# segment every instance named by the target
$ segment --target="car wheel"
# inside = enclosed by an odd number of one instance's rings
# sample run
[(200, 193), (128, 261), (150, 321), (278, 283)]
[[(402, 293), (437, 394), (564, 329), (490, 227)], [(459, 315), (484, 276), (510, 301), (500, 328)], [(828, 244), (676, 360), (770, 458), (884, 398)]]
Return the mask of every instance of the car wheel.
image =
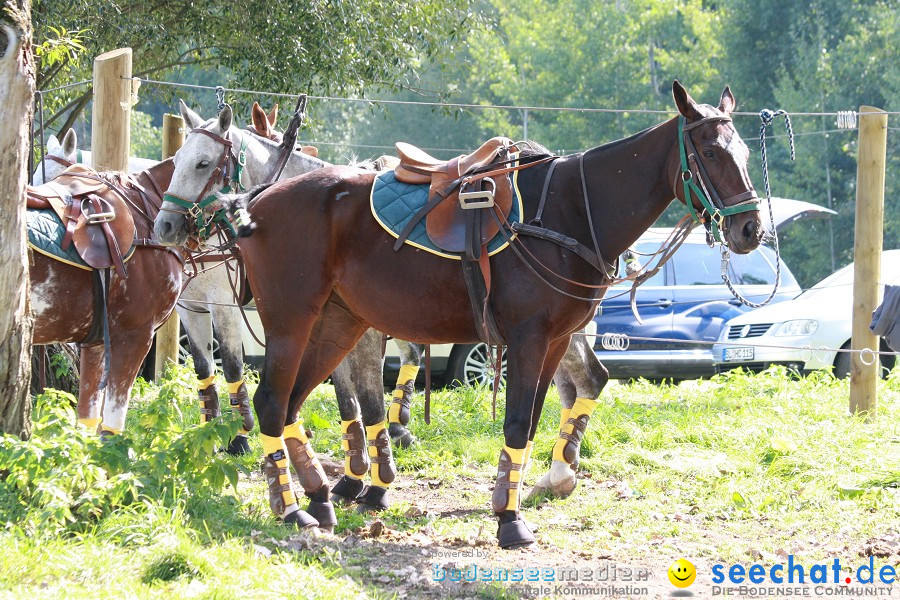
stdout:
[[(486, 343), (455, 345), (448, 360), (447, 377), (447, 382), (452, 385), (485, 385), (489, 386), (493, 384), (495, 365), (490, 358), (494, 358), (494, 352), (489, 352)], [(501, 387), (505, 386), (507, 374), (507, 359), (505, 346), (502, 351), (501, 364), (501, 377), (500, 381)]]
[[(834, 375), (838, 378), (844, 378), (849, 377), (851, 365), (851, 358), (852, 354), (848, 352), (839, 352), (834, 363)], [(882, 379), (886, 378), (895, 365), (896, 361), (896, 357), (892, 355), (883, 355), (879, 357), (880, 359), (880, 375)], [(882, 341), (880, 345), (880, 350), (887, 352), (891, 351), (887, 345)], [(849, 341), (842, 346), (841, 350), (850, 348)]]

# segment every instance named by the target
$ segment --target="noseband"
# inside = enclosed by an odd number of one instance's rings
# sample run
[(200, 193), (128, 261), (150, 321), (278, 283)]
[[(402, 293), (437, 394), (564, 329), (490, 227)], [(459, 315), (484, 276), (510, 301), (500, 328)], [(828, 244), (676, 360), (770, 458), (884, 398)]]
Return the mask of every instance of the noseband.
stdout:
[[(246, 138), (242, 137), (240, 151), (235, 155), (233, 141), (228, 137), (223, 137), (202, 128), (193, 128), (190, 133), (200, 133), (221, 144), (223, 148), (219, 161), (202, 190), (193, 201), (170, 194), (164, 194), (163, 200), (181, 207), (186, 210), (177, 210), (169, 208), (161, 208), (160, 210), (185, 215), (194, 229), (194, 233), (202, 240), (208, 238), (215, 224), (223, 225), (234, 235), (233, 227), (227, 218), (224, 209), (217, 210), (211, 219), (204, 219), (204, 210), (217, 200), (219, 194), (228, 194), (244, 188), (241, 182), (243, 170), (246, 165)], [(222, 186), (217, 193), (209, 193), (221, 178)], [(233, 175), (230, 173), (233, 165)]]
[[(702, 118), (687, 125), (685, 116), (679, 116), (679, 149), (681, 176), (685, 202), (690, 212), (691, 218), (697, 223), (704, 224), (717, 242), (724, 243), (721, 234), (726, 231), (725, 222), (726, 217), (759, 209), (759, 203), (755, 190), (751, 189), (723, 200), (717, 192), (698, 154), (689, 132), (700, 125), (715, 121), (732, 122), (731, 118), (725, 115)], [(703, 207), (698, 213), (691, 198), (692, 191)], [(704, 215), (709, 215), (708, 221)]]

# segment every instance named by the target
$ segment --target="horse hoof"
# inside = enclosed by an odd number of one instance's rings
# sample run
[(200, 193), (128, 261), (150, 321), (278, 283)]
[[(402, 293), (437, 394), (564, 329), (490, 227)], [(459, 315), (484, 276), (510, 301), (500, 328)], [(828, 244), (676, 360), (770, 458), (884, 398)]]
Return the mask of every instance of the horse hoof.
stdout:
[(389, 434), (395, 446), (402, 448), (407, 448), (416, 442), (416, 439), (406, 427), (398, 423), (391, 423), (388, 428)]
[(542, 495), (548, 494), (556, 498), (566, 498), (573, 492), (577, 485), (577, 480), (574, 471), (565, 464), (560, 461), (555, 461), (549, 471), (543, 475), (535, 485), (529, 494), (526, 500), (530, 500)]
[(528, 547), (535, 543), (535, 537), (523, 519), (517, 519), (516, 520), (500, 524), (497, 534), (499, 545), (502, 549), (514, 549)]
[(250, 448), (247, 436), (243, 435), (237, 435), (229, 444), (225, 450), (228, 455), (235, 456), (241, 456), (250, 453)]
[(284, 517), (284, 523), (293, 525), (300, 529), (306, 529), (320, 526), (319, 522), (309, 514), (302, 510), (298, 510)]
[(387, 509), (389, 505), (386, 498), (387, 488), (373, 485), (368, 487), (365, 493), (357, 499), (361, 506), (356, 511), (362, 513), (369, 512), (379, 512)]
[(365, 485), (362, 480), (344, 475), (335, 485), (331, 491), (331, 502), (339, 504), (344, 504), (357, 501), (361, 497), (365, 490)]
[(318, 522), (318, 527), (332, 533), (337, 522), (336, 516), (332, 502), (318, 502), (310, 501), (309, 505), (306, 510), (309, 515)]

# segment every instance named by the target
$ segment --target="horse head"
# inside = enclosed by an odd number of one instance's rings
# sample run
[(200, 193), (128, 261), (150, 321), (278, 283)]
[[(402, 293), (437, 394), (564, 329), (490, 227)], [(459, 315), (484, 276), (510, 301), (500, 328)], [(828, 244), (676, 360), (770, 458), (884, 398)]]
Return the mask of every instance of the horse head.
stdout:
[(727, 85), (722, 93), (718, 107), (697, 103), (677, 80), (673, 84), (673, 94), (679, 113), (679, 166), (675, 180), (675, 194), (679, 201), (686, 204), (696, 220), (704, 224), (711, 233), (736, 253), (745, 254), (756, 248), (761, 242), (764, 230), (760, 217), (758, 199), (748, 173), (749, 149), (737, 132), (730, 117), (736, 105), (732, 92)]
[[(272, 170), (271, 162), (280, 152), (279, 144), (270, 138), (269, 134), (277, 134), (273, 127), (277, 113), (273, 110), (268, 116), (260, 109), (263, 120), (253, 119), (258, 132), (264, 129), (266, 133), (262, 135), (240, 130), (233, 125), (232, 107), (226, 105), (215, 119), (205, 121), (181, 101), (179, 109), (189, 131), (182, 146), (174, 156), (175, 169), (170, 186), (166, 192), (161, 210), (155, 221), (154, 232), (160, 243), (167, 245), (183, 245), (191, 233), (203, 238), (206, 225), (213, 216), (220, 214), (221, 206), (219, 196), (223, 193), (239, 192), (266, 181)], [(295, 152), (289, 156), (284, 172), (285, 178), (314, 170), (328, 164), (312, 156)]]
[(56, 178), (64, 169), (78, 161), (77, 136), (74, 129), (69, 129), (63, 137), (61, 144), (54, 134), (50, 136), (47, 142), (47, 153), (42, 163), (38, 165), (33, 174), (32, 185), (40, 185)]

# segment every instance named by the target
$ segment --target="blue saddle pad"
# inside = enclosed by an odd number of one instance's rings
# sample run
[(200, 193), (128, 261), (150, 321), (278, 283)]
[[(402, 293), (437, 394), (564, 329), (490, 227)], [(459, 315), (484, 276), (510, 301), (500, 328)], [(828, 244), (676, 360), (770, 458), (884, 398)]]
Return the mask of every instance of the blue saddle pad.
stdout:
[(28, 245), (33, 249), (52, 258), (83, 269), (91, 270), (91, 267), (86, 264), (79, 255), (72, 243), (67, 250), (62, 250), (61, 245), (65, 232), (63, 225), (56, 213), (51, 209), (27, 209), (27, 225)]
[[(397, 180), (394, 171), (390, 170), (378, 175), (375, 179), (371, 193), (371, 210), (376, 220), (388, 233), (397, 238), (411, 219), (428, 201), (429, 185), (408, 184)], [(449, 253), (436, 246), (427, 235), (425, 219), (421, 219), (413, 229), (405, 243), (446, 258), (460, 260), (460, 254)], [(520, 222), (523, 211), (521, 197), (517, 184), (517, 170), (513, 177), (513, 199), (512, 206), (508, 219), (509, 223)], [(488, 254), (492, 255), (504, 249), (508, 244), (502, 234), (498, 233), (488, 244)]]
[[(93, 270), (80, 256), (74, 245), (70, 244), (67, 250), (60, 248), (65, 233), (65, 229), (57, 214), (51, 209), (27, 209), (27, 241), (30, 248), (49, 257), (73, 266), (87, 270)], [(133, 245), (123, 260), (126, 261), (131, 258), (135, 249)]]

